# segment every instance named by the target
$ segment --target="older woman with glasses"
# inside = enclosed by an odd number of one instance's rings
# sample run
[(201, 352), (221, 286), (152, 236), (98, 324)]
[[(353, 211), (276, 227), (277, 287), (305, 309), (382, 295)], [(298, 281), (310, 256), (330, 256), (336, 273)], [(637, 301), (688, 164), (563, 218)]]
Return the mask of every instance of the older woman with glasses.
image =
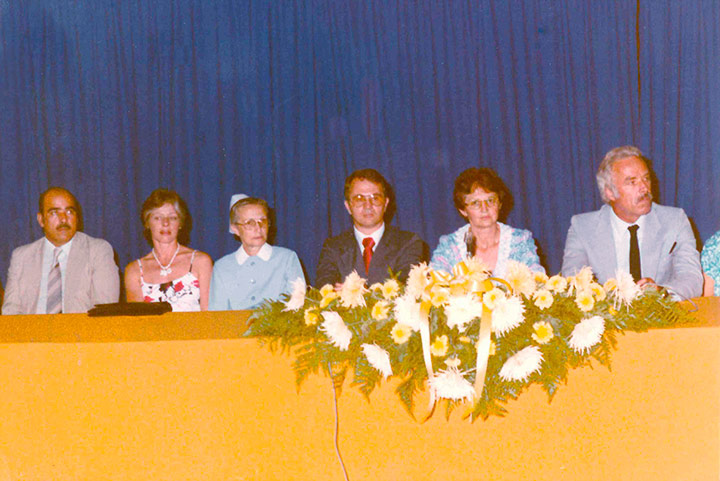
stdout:
[(304, 276), (298, 257), (292, 250), (268, 244), (267, 240), (269, 228), (269, 207), (265, 200), (238, 194), (232, 197), (230, 204), (230, 232), (240, 239), (241, 245), (236, 251), (225, 256), (217, 261), (212, 276), (209, 306), (210, 310), (235, 310), (252, 309), (267, 299), (278, 299), (282, 293), (291, 293), (293, 282), (299, 279), (304, 282)]
[(180, 244), (188, 241), (191, 224), (189, 212), (183, 199), (174, 191), (163, 189), (155, 189), (143, 204), (140, 217), (144, 227), (144, 236), (152, 246), (152, 251), (143, 257), (132, 262), (126, 267), (124, 279), (127, 300), (141, 302), (168, 302), (174, 311), (194, 311), (207, 310), (210, 279), (212, 268), (212, 259), (206, 254)]
[(507, 214), (512, 206), (511, 196), (505, 184), (495, 172), (488, 168), (469, 168), (460, 174), (456, 180), (453, 195), (454, 203), (459, 213), (469, 223), (452, 233), (440, 237), (439, 244), (432, 255), (431, 268), (450, 272), (455, 265), (466, 258), (474, 257), (482, 261), (492, 272), (494, 276), (505, 277), (508, 261), (513, 260), (527, 265), (531, 270), (544, 273), (544, 268), (540, 265), (535, 244), (530, 231), (511, 227), (497, 220)]

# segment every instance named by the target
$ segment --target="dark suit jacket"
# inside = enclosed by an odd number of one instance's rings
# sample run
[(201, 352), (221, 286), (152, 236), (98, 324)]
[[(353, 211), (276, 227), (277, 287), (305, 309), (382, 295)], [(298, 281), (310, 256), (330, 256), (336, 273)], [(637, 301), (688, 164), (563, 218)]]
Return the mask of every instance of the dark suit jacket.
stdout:
[(369, 285), (378, 282), (382, 282), (389, 277), (388, 268), (402, 280), (406, 279), (411, 266), (428, 260), (428, 247), (417, 235), (411, 232), (401, 230), (386, 224), (384, 233), (373, 254), (368, 273), (366, 276), (362, 253), (355, 237), (352, 229), (332, 238), (328, 238), (323, 245), (318, 262), (315, 286), (320, 287), (326, 284), (333, 284), (342, 282), (347, 275), (356, 270), (360, 276), (367, 279)]

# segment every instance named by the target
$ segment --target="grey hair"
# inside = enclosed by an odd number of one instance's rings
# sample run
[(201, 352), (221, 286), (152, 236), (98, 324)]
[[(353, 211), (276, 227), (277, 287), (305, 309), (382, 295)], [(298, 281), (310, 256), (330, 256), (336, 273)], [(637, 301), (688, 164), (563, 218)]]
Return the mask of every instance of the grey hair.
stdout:
[(633, 157), (638, 157), (647, 164), (647, 161), (640, 150), (636, 147), (628, 145), (615, 148), (606, 153), (598, 169), (596, 176), (597, 185), (602, 199), (605, 203), (610, 203), (605, 190), (609, 189), (614, 195), (618, 194), (617, 189), (612, 178), (612, 170), (615, 163), (626, 158)]

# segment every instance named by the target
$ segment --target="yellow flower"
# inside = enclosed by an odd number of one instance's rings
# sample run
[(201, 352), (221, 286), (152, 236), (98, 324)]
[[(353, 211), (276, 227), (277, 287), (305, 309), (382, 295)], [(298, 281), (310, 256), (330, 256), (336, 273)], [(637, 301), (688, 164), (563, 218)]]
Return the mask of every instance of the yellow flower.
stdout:
[(603, 301), (606, 297), (606, 293), (602, 286), (595, 282), (591, 282), (590, 289), (592, 293), (596, 300), (597, 301)]
[(508, 263), (506, 279), (511, 286), (514, 292), (525, 295), (527, 297), (532, 295), (536, 288), (533, 274), (526, 265), (516, 261), (508, 261)]
[(371, 314), (372, 318), (377, 321), (381, 321), (387, 319), (389, 314), (390, 306), (388, 302), (382, 300), (377, 302), (376, 302), (372, 309)]
[(448, 359), (444, 361), (447, 366), (450, 367), (458, 368), (460, 366), (461, 362), (459, 358), (455, 357)]
[(322, 309), (326, 307), (334, 300), (338, 297), (337, 293), (332, 285), (326, 283), (320, 290), (321, 297), (320, 308)]
[(412, 331), (410, 327), (400, 323), (396, 323), (391, 332), (391, 336), (396, 344), (403, 344), (408, 341), (411, 335)]
[(382, 287), (382, 283), (377, 282), (373, 284), (369, 287), (370, 292), (371, 291), (381, 291)]
[(580, 291), (576, 297), (575, 302), (579, 309), (584, 312), (588, 312), (594, 308), (595, 301), (590, 291)]
[(458, 341), (466, 344), (471, 342), (471, 340), (469, 337), (465, 336), (460, 336), (459, 338), (458, 336)]
[(386, 300), (390, 300), (394, 298), (398, 295), (400, 290), (400, 286), (396, 279), (389, 279), (382, 285), (381, 290), (383, 296)]
[(590, 285), (593, 281), (593, 274), (591, 268), (585, 265), (572, 279), (568, 278), (569, 281), (574, 289), (578, 292), (585, 291), (589, 289)]
[(609, 279), (604, 283), (603, 288), (605, 292), (609, 292), (616, 289), (617, 287), (617, 280), (613, 278)]
[(559, 293), (564, 292), (567, 286), (567, 279), (566, 279), (560, 275), (555, 275), (550, 277), (546, 283), (546, 288), (554, 292)]
[(537, 307), (541, 309), (546, 309), (553, 305), (554, 299), (552, 293), (546, 289), (542, 289), (537, 291), (536, 291), (533, 297), (534, 299), (534, 303)]
[(505, 298), (505, 293), (498, 288), (494, 288), (483, 294), (483, 302), (488, 309), (492, 310), (496, 307), (498, 302)]
[(544, 283), (548, 281), (548, 276), (543, 272), (536, 272), (538, 271), (534, 272), (534, 279), (536, 283)]
[(317, 310), (313, 309), (307, 309), (304, 313), (304, 321), (307, 326), (312, 326), (317, 324), (319, 320), (319, 316)]
[(431, 343), (430, 350), (432, 355), (436, 357), (441, 357), (446, 355), (449, 346), (448, 339), (447, 335), (443, 335), (438, 337)]
[(609, 313), (614, 316), (615, 315), (619, 312), (611, 306), (609, 308)]
[(489, 354), (489, 356), (495, 355), (496, 351), (496, 344), (494, 341), (490, 341)]
[(553, 328), (551, 324), (545, 321), (540, 321), (533, 324), (533, 328), (534, 332), (532, 335), (533, 339), (540, 344), (545, 344), (551, 340), (554, 336)]
[(449, 299), (449, 290), (446, 288), (439, 285), (434, 285), (430, 292), (430, 303), (435, 307), (439, 307), (448, 303)]
[(352, 308), (356, 307), (365, 306), (365, 302), (364, 293), (368, 291), (365, 287), (365, 280), (358, 275), (356, 271), (352, 271), (346, 278), (340, 290), (340, 296), (341, 302), (344, 307)]

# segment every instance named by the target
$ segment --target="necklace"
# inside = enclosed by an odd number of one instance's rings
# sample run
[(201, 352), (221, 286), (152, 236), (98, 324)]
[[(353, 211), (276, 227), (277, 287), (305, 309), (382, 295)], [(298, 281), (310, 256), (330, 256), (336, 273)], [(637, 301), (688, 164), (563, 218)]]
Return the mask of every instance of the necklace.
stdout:
[(152, 250), (152, 254), (160, 268), (160, 275), (164, 277), (168, 276), (172, 271), (171, 266), (173, 263), (179, 250), (179, 244), (174, 254), (166, 266), (160, 263), (159, 259), (155, 253), (154, 248)]

